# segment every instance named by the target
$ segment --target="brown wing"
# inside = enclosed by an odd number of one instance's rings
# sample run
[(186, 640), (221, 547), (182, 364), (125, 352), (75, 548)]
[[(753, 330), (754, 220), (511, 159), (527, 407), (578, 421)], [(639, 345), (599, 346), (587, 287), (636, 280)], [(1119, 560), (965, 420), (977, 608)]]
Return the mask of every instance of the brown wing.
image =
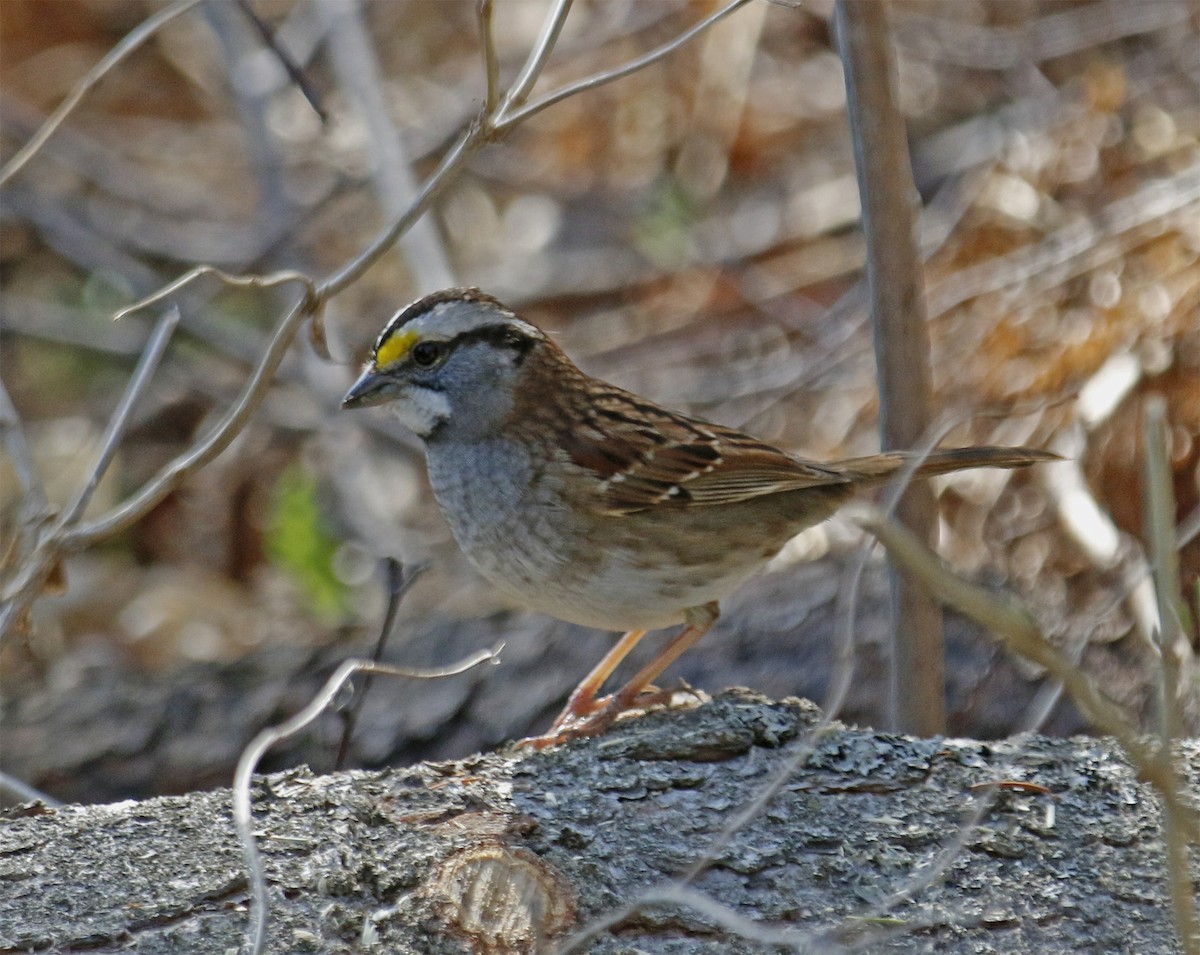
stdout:
[(597, 474), (597, 510), (612, 514), (628, 514), (653, 508), (715, 506), (802, 488), (847, 483), (847, 477), (837, 471), (799, 460), (746, 434), (705, 421), (669, 411), (622, 390), (606, 386), (592, 395), (580, 426), (564, 436), (563, 447), (572, 462)]

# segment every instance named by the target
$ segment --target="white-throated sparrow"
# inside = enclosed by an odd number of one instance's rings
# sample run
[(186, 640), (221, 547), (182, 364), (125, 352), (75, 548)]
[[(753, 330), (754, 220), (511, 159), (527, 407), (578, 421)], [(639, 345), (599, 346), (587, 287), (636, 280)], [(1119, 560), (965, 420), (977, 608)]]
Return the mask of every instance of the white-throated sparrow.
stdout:
[[(384, 404), (425, 441), (429, 476), (437, 500), (461, 549), (488, 581), (526, 607), (581, 625), (628, 632), (573, 692), (566, 708), (542, 742), (601, 731), (634, 702), (659, 674), (714, 624), (719, 602), (765, 565), (793, 535), (827, 517), (859, 490), (886, 482), (907, 461), (906, 453), (890, 453), (821, 464), (800, 459), (752, 436), (668, 409), (582, 373), (545, 333), (490, 296), (474, 289), (450, 289), (426, 296), (400, 311), (380, 333), (370, 361), (343, 401), (345, 409)], [(1046, 452), (1021, 448), (977, 447), (934, 452), (916, 469), (919, 477), (978, 467), (1019, 467), (1056, 457)], [(608, 700), (596, 701), (601, 685), (646, 631), (678, 624), (686, 625), (649, 664)]]

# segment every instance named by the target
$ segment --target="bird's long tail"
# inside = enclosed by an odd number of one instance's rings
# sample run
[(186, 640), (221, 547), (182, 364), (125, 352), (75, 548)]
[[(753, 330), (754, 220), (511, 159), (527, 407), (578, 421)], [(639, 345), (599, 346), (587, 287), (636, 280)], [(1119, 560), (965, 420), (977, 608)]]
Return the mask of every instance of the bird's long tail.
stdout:
[(977, 446), (956, 449), (934, 450), (922, 459), (920, 453), (909, 451), (891, 452), (859, 458), (847, 459), (837, 462), (838, 468), (868, 484), (882, 484), (887, 482), (913, 460), (921, 459), (915, 471), (915, 477), (928, 477), (968, 469), (990, 467), (1009, 469), (1023, 467), (1042, 462), (1061, 460), (1061, 456), (1044, 450), (1020, 447)]

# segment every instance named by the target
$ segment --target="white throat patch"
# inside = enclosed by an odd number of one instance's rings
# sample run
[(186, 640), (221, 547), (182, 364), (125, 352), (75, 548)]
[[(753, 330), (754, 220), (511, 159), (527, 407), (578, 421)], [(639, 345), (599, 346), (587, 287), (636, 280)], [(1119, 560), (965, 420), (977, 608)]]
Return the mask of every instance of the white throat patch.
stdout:
[(422, 438), (428, 437), (439, 425), (449, 418), (451, 410), (449, 401), (444, 393), (416, 385), (409, 384), (395, 400), (390, 403), (389, 408), (404, 425)]

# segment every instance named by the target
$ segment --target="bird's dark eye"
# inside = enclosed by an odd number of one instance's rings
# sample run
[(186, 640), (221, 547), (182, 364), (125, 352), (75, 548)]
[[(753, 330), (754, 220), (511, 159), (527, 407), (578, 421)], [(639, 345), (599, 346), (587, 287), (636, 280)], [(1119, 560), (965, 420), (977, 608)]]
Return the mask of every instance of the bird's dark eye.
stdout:
[(444, 353), (444, 347), (442, 343), (427, 341), (416, 343), (412, 350), (411, 356), (414, 363), (419, 366), (428, 368), (437, 363)]

